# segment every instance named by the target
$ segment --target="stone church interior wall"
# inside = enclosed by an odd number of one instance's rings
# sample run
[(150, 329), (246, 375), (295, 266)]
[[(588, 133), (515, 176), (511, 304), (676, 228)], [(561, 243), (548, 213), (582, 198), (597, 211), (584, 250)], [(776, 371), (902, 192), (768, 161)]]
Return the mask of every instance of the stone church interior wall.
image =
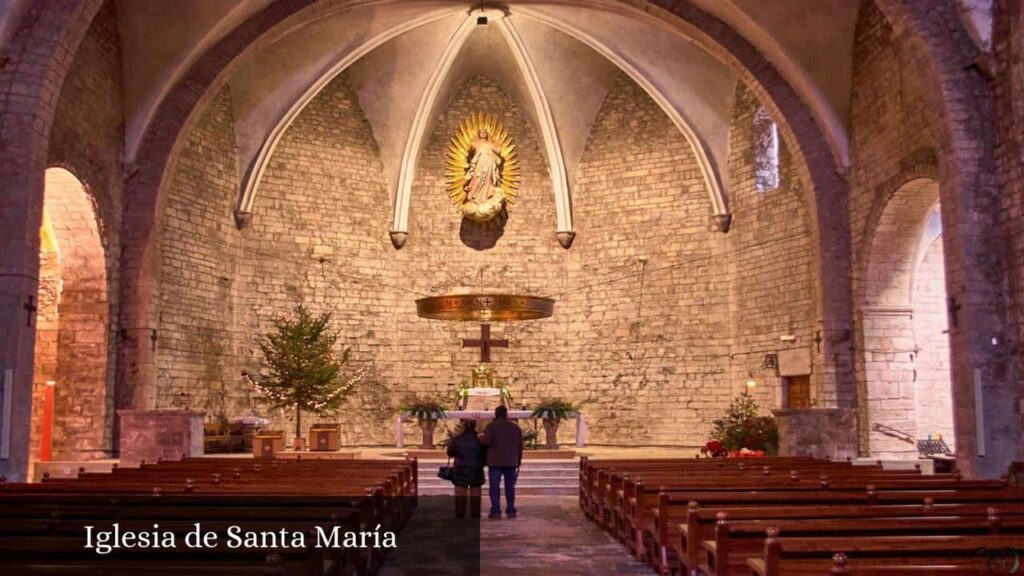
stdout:
[[(172, 176), (162, 234), (161, 337), (158, 354), (158, 400), (165, 407), (184, 397), (195, 407), (230, 416), (263, 415), (288, 430), (291, 415), (266, 413), (238, 374), (260, 369), (255, 338), (300, 300), (315, 311), (329, 310), (351, 353), (352, 368), (368, 371), (365, 381), (343, 411), (343, 443), (386, 444), (392, 440), (393, 418), (400, 401), (409, 393), (449, 399), (476, 362), (477, 350), (460, 350), (461, 338), (476, 336), (478, 326), (418, 319), (413, 299), (455, 291), (508, 291), (556, 297), (556, 315), (548, 320), (496, 326), (495, 337), (509, 338), (512, 348), (494, 351), (496, 375), (507, 378), (517, 406), (556, 396), (585, 403), (591, 442), (599, 444), (696, 445), (705, 441), (711, 424), (748, 380), (746, 364), (734, 358), (733, 330), (741, 332), (741, 346), (753, 341), (778, 343), (779, 327), (810, 342), (808, 262), (811, 256), (800, 192), (789, 179), (742, 222), (736, 240), (712, 229), (711, 205), (691, 148), (655, 103), (624, 75), (615, 82), (595, 123), (573, 184), (577, 241), (568, 252), (556, 243), (554, 197), (536, 133), (504, 89), (486, 77), (472, 78), (456, 92), (431, 133), (413, 186), (408, 243), (396, 252), (387, 236), (392, 203), (372, 131), (344, 74), (332, 82), (295, 121), (277, 147), (257, 196), (251, 225), (239, 233), (230, 217), (237, 190), (228, 95), (217, 99), (194, 130)], [(472, 111), (495, 112), (517, 137), (524, 184), (501, 233), (462, 222), (443, 189), (444, 149), (457, 124)], [(732, 288), (730, 253), (744, 252), (742, 266), (760, 263)], [(775, 238), (768, 253), (755, 253), (750, 246), (766, 236)], [(767, 376), (759, 399), (770, 409), (774, 391)], [(784, 298), (773, 300), (775, 278), (785, 278)], [(737, 325), (730, 307), (758, 318)], [(737, 157), (750, 154), (750, 138), (738, 141)], [(751, 168), (736, 177), (752, 182)], [(575, 431), (567, 424), (563, 440)]]
[(914, 393), (916, 426), (920, 437), (940, 436), (954, 452), (956, 444), (953, 430), (948, 322), (946, 311), (946, 293), (944, 289), (944, 257), (942, 239), (939, 235), (924, 247), (914, 275), (913, 298), (913, 326), (916, 342), (920, 349), (917, 353), (917, 369)]
[[(735, 391), (752, 379), (758, 385), (751, 391), (765, 409), (784, 407), (784, 391), (777, 371), (764, 358), (779, 351), (803, 348), (810, 352), (812, 359), (812, 385), (820, 386), (822, 360), (815, 340), (817, 327), (813, 283), (815, 254), (809, 229), (813, 226), (807, 205), (811, 198), (798, 174), (795, 158), (780, 138), (776, 187), (758, 190), (755, 162), (755, 118), (762, 107), (752, 91), (742, 85), (738, 88), (730, 132), (730, 151), (728, 167), (730, 208), (733, 214), (732, 227), (725, 237), (727, 245), (724, 259), (730, 281), (730, 315), (729, 319), (730, 379)], [(823, 407), (824, 398), (815, 397), (817, 407)], [(783, 341), (782, 336), (794, 336), (795, 341)]]
[(728, 376), (728, 283), (722, 263), (725, 241), (710, 225), (711, 205), (691, 149), (657, 106), (623, 76), (616, 81), (597, 117), (577, 174), (574, 203), (578, 236), (570, 252), (573, 284), (569, 339), (576, 342), (577, 360), (569, 374), (579, 379), (570, 395), (586, 397), (594, 441), (614, 444), (627, 439), (638, 444), (696, 444), (705, 441), (712, 418), (724, 411), (732, 394)]
[[(287, 314), (300, 302), (315, 312), (331, 312), (333, 327), (341, 333), (341, 345), (351, 349), (350, 368), (370, 370), (357, 395), (346, 404), (344, 415), (326, 420), (343, 422), (343, 443), (386, 443), (399, 398), (391, 391), (405, 388), (398, 370), (397, 315), (402, 306), (411, 306), (412, 294), (396, 301), (396, 290), (402, 286), (394, 252), (387, 235), (391, 207), (384, 172), (370, 128), (344, 75), (334, 80), (300, 115), (278, 145), (255, 202), (252, 226), (242, 233), (243, 264), (239, 280), (240, 361), (247, 370), (258, 374), (260, 357), (252, 337), (270, 331), (273, 319)], [(282, 422), (292, 416), (261, 413)], [(295, 424), (290, 420), (282, 425), (291, 431)], [(312, 423), (314, 416), (308, 414), (306, 423)]]
[[(1024, 6), (1013, 0), (1001, 0), (996, 3), (994, 50), (997, 76), (994, 82), (995, 103), (998, 122), (996, 129), (996, 158), (1000, 187), (1000, 211), (1003, 237), (1008, 250), (1007, 259), (1008, 298), (1011, 323), (1015, 326), (1012, 369), (1020, 390), (1018, 398), (1024, 399)], [(1024, 427), (1020, 427), (1020, 442), (1024, 446)]]
[[(925, 99), (915, 63), (902, 48), (885, 16), (872, 1), (863, 5), (855, 34), (851, 121), (850, 217), (856, 337), (856, 362), (861, 450), (865, 455), (909, 457), (917, 453), (914, 446), (872, 429), (878, 423), (916, 437), (928, 435), (931, 426), (951, 433), (950, 415), (951, 393), (948, 385), (931, 385), (932, 401), (945, 407), (943, 415), (932, 421), (918, 411), (924, 400), (915, 399), (915, 389), (924, 392), (923, 383), (917, 383), (918, 374), (932, 373), (932, 382), (944, 368), (948, 373), (948, 339), (943, 332), (937, 337), (924, 327), (936, 324), (917, 317), (911, 302), (914, 267), (913, 256), (925, 227), (924, 220), (938, 198), (935, 129), (929, 124)], [(933, 297), (946, 292), (941, 275), (923, 273), (916, 276), (923, 284), (917, 288)], [(927, 199), (919, 193), (922, 185), (928, 186)]]
[(116, 325), (118, 298), (118, 272), (124, 166), (121, 51), (114, 2), (106, 2), (96, 15), (72, 61), (57, 102), (48, 151), (48, 166), (69, 171), (68, 191), (46, 189), (46, 209), (63, 255), (60, 265), (54, 250), (41, 252), (40, 324), (36, 342), (36, 373), (33, 379), (32, 456), (38, 456), (45, 382), (55, 381), (55, 413), (52, 444), (54, 457), (87, 459), (108, 456), (112, 453), (114, 367), (116, 359)]
[[(412, 299), (453, 290), (507, 290), (552, 295), (559, 300), (557, 316), (547, 321), (499, 327), (495, 336), (511, 339), (512, 349), (495, 351), (499, 376), (508, 377), (518, 405), (557, 395), (587, 402), (593, 443), (692, 444), (703, 442), (711, 420), (753, 378), (754, 393), (767, 409), (783, 401), (774, 370), (763, 366), (764, 355), (787, 347), (778, 337), (793, 334), (797, 345), (815, 349), (817, 290), (815, 237), (801, 159), (781, 145), (779, 187), (760, 191), (752, 141), (758, 102), (743, 86), (738, 90), (725, 177), (733, 221), (729, 234), (716, 233), (693, 153), (652, 101), (623, 76), (609, 94), (573, 180), (578, 239), (570, 251), (554, 242), (554, 202), (537, 136), (500, 85), (477, 77), (461, 88), (436, 122), (415, 183), (409, 244), (396, 252), (387, 240), (392, 201), (371, 127), (342, 75), (300, 116), (272, 157), (250, 227), (238, 231), (233, 215), (239, 184), (231, 94), (225, 89), (213, 100), (172, 164), (160, 220), (159, 325), (152, 344), (158, 351), (157, 408), (202, 408), (212, 416), (244, 416), (255, 412), (252, 393), (238, 375), (259, 365), (254, 338), (297, 302), (334, 313), (355, 367), (368, 370), (367, 382), (342, 415), (346, 443), (387, 443), (396, 404), (407, 392), (448, 397), (474, 364), (475, 351), (458, 349), (462, 338), (475, 335), (476, 327), (416, 319)], [(869, 432), (873, 384), (895, 391), (895, 397), (875, 397), (885, 419), (915, 433), (952, 431), (936, 412), (943, 401), (948, 368), (941, 238), (923, 246), (916, 268), (899, 281), (910, 297), (904, 322), (864, 318), (871, 301), (871, 257), (887, 207), (897, 204), (907, 182), (938, 178), (936, 140), (920, 66), (873, 2), (864, 2), (853, 48), (849, 197), (862, 447), (867, 452), (895, 453), (891, 440)], [(122, 188), (136, 169), (124, 160), (124, 75), (115, 2), (106, 2), (79, 47), (57, 101), (47, 166), (65, 168), (81, 182), (98, 233), (105, 287), (67, 291), (56, 251), (42, 250), (33, 407), (33, 435), (38, 438), (44, 384), (58, 380), (57, 454), (79, 457), (105, 456), (112, 447), (114, 367), (116, 363)], [(994, 131), (1001, 220), (997, 231), (1005, 239), (1014, 378), (1021, 387), (1024, 359), (1024, 157), (1021, 153), (1024, 111), (1024, 12), (1015, 1), (997, 0), (992, 60), (983, 53), (975, 65), (991, 79), (997, 120)], [(498, 112), (519, 137), (526, 184), (503, 232), (466, 229), (450, 206), (440, 178), (444, 146), (457, 121), (478, 108)], [(891, 348), (874, 367), (865, 333), (874, 322)], [(86, 322), (62, 324), (61, 305)], [(55, 224), (62, 231), (86, 230), (78, 221)], [(915, 347), (914, 360), (892, 358)], [(873, 379), (870, 372), (880, 366), (888, 379)], [(287, 415), (275, 415), (275, 425), (289, 426)]]
[(235, 157), (230, 92), (225, 89), (215, 97), (187, 138), (170, 176), (161, 218), (160, 253), (160, 305), (157, 347), (156, 408), (163, 409), (191, 407), (215, 413), (220, 409), (215, 403), (223, 398), (222, 392), (238, 386), (240, 370), (236, 347), (238, 326), (233, 313), (237, 303), (235, 288), (238, 278), (240, 234), (234, 223), (233, 213), (238, 187), (238, 174)]

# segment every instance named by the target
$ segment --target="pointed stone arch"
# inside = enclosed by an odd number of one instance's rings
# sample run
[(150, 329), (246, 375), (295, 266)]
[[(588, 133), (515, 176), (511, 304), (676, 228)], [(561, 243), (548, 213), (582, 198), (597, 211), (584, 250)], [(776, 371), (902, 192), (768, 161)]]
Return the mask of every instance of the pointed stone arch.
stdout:
[(939, 218), (939, 183), (931, 177), (913, 177), (884, 196), (885, 202), (865, 243), (861, 296), (857, 363), (860, 376), (861, 439), (871, 457), (917, 458), (917, 446), (896, 439), (895, 431), (917, 438), (941, 434), (952, 444), (952, 411), (948, 369), (949, 347), (945, 309), (945, 272), (942, 264), (941, 225)]
[(107, 259), (95, 206), (91, 195), (78, 177), (62, 167), (52, 167), (45, 172), (44, 216), (41, 234), (40, 267), (33, 389), (33, 454), (61, 459), (91, 459), (108, 455), (112, 434), (112, 392), (109, 388), (109, 369), (110, 301)]

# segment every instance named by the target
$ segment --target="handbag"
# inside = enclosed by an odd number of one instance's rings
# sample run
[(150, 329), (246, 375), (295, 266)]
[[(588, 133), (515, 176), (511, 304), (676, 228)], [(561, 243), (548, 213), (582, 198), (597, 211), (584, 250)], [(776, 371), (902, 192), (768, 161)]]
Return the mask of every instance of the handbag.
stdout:
[(454, 467), (451, 466), (451, 458), (449, 458), (447, 465), (439, 467), (437, 474), (438, 477), (444, 480), (450, 481), (454, 481), (455, 472)]

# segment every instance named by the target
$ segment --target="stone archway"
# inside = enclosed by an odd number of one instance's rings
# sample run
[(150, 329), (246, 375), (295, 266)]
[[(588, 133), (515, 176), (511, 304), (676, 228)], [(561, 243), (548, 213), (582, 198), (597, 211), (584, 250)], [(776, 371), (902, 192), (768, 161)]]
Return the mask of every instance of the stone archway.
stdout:
[(953, 447), (953, 439), (948, 330), (946, 314), (945, 272), (942, 245), (938, 182), (928, 178), (916, 178), (901, 185), (885, 204), (870, 239), (865, 266), (863, 294), (860, 304), (861, 343), (857, 357), (862, 384), (862, 434), (867, 440), (867, 449), (872, 457), (913, 458), (917, 456), (916, 446), (897, 437), (903, 435), (916, 439), (940, 435)]
[(0, 265), (0, 323), (5, 329), (5, 338), (0, 339), (0, 368), (13, 377), (10, 428), (10, 458), (0, 461), (0, 472), (12, 480), (24, 479), (27, 473), (31, 431), (32, 355), (35, 332), (34, 322), (24, 322), (25, 306), (37, 294), (39, 227), (41, 223), (43, 199), (43, 173), (46, 168), (50, 134), (60, 91), (77, 50), (102, 2), (98, 0), (39, 0), (29, 3), (5, 51), (13, 60), (0, 71), (0, 113), (6, 120), (0, 127), (0, 141), (19, 144), (0, 148), (0, 159), (6, 170), (0, 182), (0, 204), (5, 208), (0, 215)]
[(1004, 237), (992, 231), (1000, 229), (999, 195), (992, 135), (994, 105), (992, 88), (977, 62), (980, 54), (961, 23), (954, 3), (925, 3), (896, 0), (874, 0), (915, 62), (926, 95), (924, 113), (936, 129), (946, 255), (947, 288), (957, 323), (950, 325), (951, 365), (957, 441), (957, 464), (964, 476), (973, 478), (996, 477), (1006, 472), (1008, 464), (1021, 458), (1020, 421), (1016, 403), (1005, 399), (1019, 397), (1019, 386), (1010, 367), (1013, 353), (1005, 288), (1007, 265)]
[(92, 459), (104, 456), (109, 451), (111, 424), (108, 359), (110, 315), (106, 257), (92, 200), (84, 185), (70, 172), (62, 168), (49, 168), (45, 174), (43, 226), (41, 230), (40, 271), (34, 368), (31, 456), (36, 460)]

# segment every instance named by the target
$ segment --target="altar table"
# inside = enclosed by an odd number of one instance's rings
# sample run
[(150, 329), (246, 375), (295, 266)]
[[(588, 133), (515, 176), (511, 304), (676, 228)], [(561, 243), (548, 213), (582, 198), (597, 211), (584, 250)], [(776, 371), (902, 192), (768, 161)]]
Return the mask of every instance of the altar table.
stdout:
[[(444, 419), (453, 420), (469, 419), (478, 420), (489, 420), (494, 418), (493, 410), (481, 411), (457, 410), (447, 412)], [(586, 423), (582, 413), (576, 412), (576, 446), (581, 447), (585, 446), (586, 432)], [(404, 439), (403, 422), (407, 420), (412, 421), (407, 414), (399, 414), (396, 418), (396, 447), (400, 448), (404, 447)], [(535, 419), (530, 410), (509, 410), (508, 415), (509, 419)]]

